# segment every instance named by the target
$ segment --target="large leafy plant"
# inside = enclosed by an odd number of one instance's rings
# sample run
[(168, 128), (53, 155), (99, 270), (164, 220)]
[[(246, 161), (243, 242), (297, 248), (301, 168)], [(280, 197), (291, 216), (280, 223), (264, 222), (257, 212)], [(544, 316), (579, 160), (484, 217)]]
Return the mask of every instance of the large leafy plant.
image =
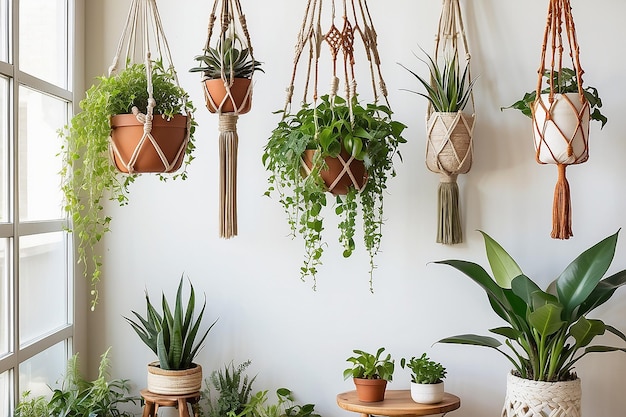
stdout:
[(190, 281), (190, 291), (188, 299), (184, 307), (182, 294), (183, 286), (183, 278), (181, 277), (176, 294), (175, 303), (173, 307), (162, 292), (162, 311), (158, 311), (151, 302), (148, 293), (145, 294), (146, 302), (146, 314), (145, 318), (135, 311), (131, 311), (138, 321), (124, 317), (145, 344), (156, 354), (161, 368), (165, 370), (182, 370), (192, 368), (194, 359), (211, 329), (217, 321), (216, 319), (203, 333), (199, 332), (202, 319), (206, 306), (206, 298), (197, 319), (194, 318), (195, 310), (195, 291)]
[(607, 302), (618, 288), (626, 283), (626, 269), (602, 279), (613, 259), (619, 232), (606, 238), (582, 253), (544, 290), (523, 273), (519, 266), (497, 242), (485, 233), (481, 232), (484, 238), (487, 256), (493, 274), (493, 278), (479, 265), (472, 262), (459, 260), (444, 260), (437, 263), (451, 266), (464, 273), (486, 291), (492, 310), (509, 325), (489, 330), (496, 335), (504, 337), (506, 345), (512, 350), (510, 354), (501, 349), (502, 343), (493, 337), (468, 334), (445, 338), (438, 342), (481, 346), (494, 349), (502, 354), (513, 364), (515, 372), (522, 378), (541, 381), (562, 381), (575, 378), (574, 366), (585, 355), (594, 352), (626, 351), (622, 348), (600, 345), (590, 345), (594, 338), (608, 331), (626, 342), (626, 337), (622, 332), (598, 319), (590, 319), (585, 316), (599, 306)]
[[(64, 141), (61, 152), (63, 164), (60, 174), (62, 178), (62, 188), (65, 198), (64, 210), (68, 213), (77, 243), (78, 262), (83, 264), (85, 277), (91, 273), (92, 293), (92, 310), (98, 302), (97, 284), (101, 276), (101, 257), (93, 249), (109, 229), (111, 217), (104, 213), (105, 200), (115, 201), (122, 206), (129, 202), (129, 185), (136, 179), (136, 175), (121, 175), (110, 161), (108, 147), (111, 128), (110, 119), (111, 115), (131, 113), (134, 106), (145, 113), (148, 101), (146, 68), (144, 64), (132, 64), (118, 74), (99, 78), (99, 83), (95, 84), (87, 91), (86, 96), (80, 103), (81, 109), (59, 133)], [(176, 75), (173, 68), (164, 68), (159, 60), (153, 63), (152, 79), (155, 117), (166, 117), (187, 113), (192, 117), (194, 109), (186, 92), (175, 84)], [(187, 179), (186, 166), (193, 160), (195, 121), (192, 122), (184, 169), (180, 172), (171, 177)], [(161, 180), (169, 178), (162, 175)]]
[[(343, 257), (350, 257), (356, 247), (354, 239), (358, 205), (361, 207), (363, 223), (363, 240), (370, 259), (370, 290), (372, 285), (374, 258), (378, 251), (382, 235), (383, 213), (383, 195), (389, 177), (394, 177), (393, 158), (398, 153), (399, 144), (407, 142), (402, 136), (405, 125), (391, 119), (392, 111), (386, 105), (368, 104), (364, 107), (359, 104), (356, 97), (348, 104), (344, 98), (325, 95), (321, 97), (316, 107), (306, 104), (295, 114), (285, 113), (266, 144), (263, 156), (263, 164), (271, 174), (269, 178), (268, 196), (275, 192), (286, 213), (292, 236), (302, 235), (305, 246), (305, 259), (300, 270), (302, 280), (311, 275), (316, 286), (316, 277), (326, 243), (322, 235), (324, 228), (323, 208), (327, 205), (327, 190), (321, 175), (326, 168), (325, 157), (338, 157), (343, 148), (356, 159), (364, 162), (367, 174), (367, 184), (359, 194), (351, 185), (346, 196), (336, 196), (335, 212), (342, 220), (337, 224), (340, 231), (339, 240), (343, 248)], [(306, 149), (315, 151), (309, 176), (302, 173), (302, 156)]]
[(424, 78), (408, 68), (400, 63), (400, 65), (412, 74), (417, 79), (424, 89), (426, 93), (411, 91), (426, 98), (436, 112), (457, 112), (461, 111), (465, 108), (471, 97), (472, 89), (475, 83), (476, 79), (470, 80), (468, 72), (469, 70), (469, 63), (462, 70), (459, 64), (457, 55), (455, 54), (451, 57), (446, 57), (441, 63), (437, 62), (429, 55), (425, 53), (428, 59), (428, 61), (416, 56), (421, 61), (428, 65), (429, 73), (429, 79)]
[[(541, 91), (542, 95), (550, 92), (550, 85), (552, 85), (555, 93), (562, 94), (579, 92), (578, 82), (575, 71), (569, 68), (562, 68), (561, 70), (555, 71), (545, 70), (542, 76), (547, 79), (548, 86)], [(601, 123), (602, 129), (609, 119), (601, 113), (602, 101), (596, 88), (591, 86), (587, 86), (582, 89), (583, 95), (589, 103), (591, 109), (590, 118)], [(511, 105), (501, 109), (506, 109), (510, 108), (519, 110), (528, 117), (532, 119), (533, 109), (537, 100), (537, 95), (536, 91), (524, 93), (524, 97)]]
[(43, 396), (29, 398), (30, 392), (25, 391), (15, 411), (15, 417), (130, 417), (135, 415), (119, 409), (120, 405), (130, 402), (135, 403), (136, 399), (130, 396), (130, 385), (127, 379), (108, 379), (108, 370), (110, 363), (108, 356), (110, 348), (101, 357), (97, 378), (93, 381), (86, 380), (80, 373), (78, 363), (78, 354), (73, 355), (68, 362), (66, 374), (60, 388), (54, 389), (50, 400)]
[(353, 350), (354, 355), (345, 360), (353, 365), (343, 371), (344, 379), (352, 378), (373, 379), (382, 379), (388, 381), (392, 381), (395, 365), (394, 361), (389, 353), (383, 357), (384, 347), (380, 347), (375, 354), (369, 353), (365, 351), (357, 349)]

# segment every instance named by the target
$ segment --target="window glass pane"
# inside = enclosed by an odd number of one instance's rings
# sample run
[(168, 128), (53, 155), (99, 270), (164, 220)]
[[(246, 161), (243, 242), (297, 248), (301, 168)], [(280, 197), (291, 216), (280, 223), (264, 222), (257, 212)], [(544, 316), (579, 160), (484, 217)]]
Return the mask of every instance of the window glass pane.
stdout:
[(8, 62), (8, 30), (3, 29), (8, 27), (8, 4), (7, 0), (0, 0), (0, 28), (2, 28), (0, 31), (0, 61)]
[(0, 77), (0, 222), (8, 222), (8, 186), (9, 182), (7, 158), (8, 142), (8, 108), (9, 98), (8, 81), (5, 77)]
[(19, 182), (20, 192), (20, 221), (26, 221), (59, 219), (63, 217), (62, 206), (62, 194), (60, 186), (59, 172), (61, 168), (61, 158), (58, 154), (61, 146), (61, 141), (56, 131), (65, 124), (67, 103), (24, 87), (20, 87), (19, 145), (20, 178)]
[(25, 391), (30, 391), (30, 397), (45, 396), (50, 398), (51, 390), (61, 386), (63, 375), (64, 377), (67, 355), (67, 340), (55, 345), (36, 355), (26, 361), (21, 363), (19, 367), (19, 379), (20, 395)]
[(10, 371), (6, 371), (0, 374), (0, 415), (7, 416), (12, 415), (9, 411), (11, 408), (11, 373)]
[(30, 342), (68, 323), (68, 290), (67, 277), (66, 246), (63, 232), (57, 232), (20, 237), (20, 253), (19, 260), (20, 264), (19, 289), (20, 345)]
[(12, 327), (9, 322), (9, 312), (11, 308), (9, 288), (8, 271), (8, 260), (10, 259), (8, 250), (10, 239), (0, 239), (0, 329), (3, 329), (0, 332), (0, 357), (9, 352), (9, 337)]
[(57, 85), (63, 88), (67, 88), (67, 60), (68, 56), (67, 49), (67, 31), (66, 0), (19, 0), (19, 17), (20, 21), (19, 34), (19, 69), (44, 80)]

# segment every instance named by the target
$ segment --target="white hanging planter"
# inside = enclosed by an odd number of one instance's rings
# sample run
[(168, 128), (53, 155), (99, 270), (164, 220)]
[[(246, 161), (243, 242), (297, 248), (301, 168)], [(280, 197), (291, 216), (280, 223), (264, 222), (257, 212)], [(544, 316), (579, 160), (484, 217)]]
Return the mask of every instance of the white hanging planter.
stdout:
[(444, 382), (433, 384), (423, 384), (411, 382), (411, 397), (416, 403), (427, 404), (433, 404), (438, 403), (442, 401), (444, 396)]
[(540, 95), (539, 100), (534, 103), (533, 134), (536, 153), (538, 162), (548, 164), (576, 164), (585, 162), (589, 157), (588, 146), (590, 112), (589, 103), (585, 100), (581, 102), (579, 93), (554, 94), (554, 101), (550, 105), (548, 93)]
[(548, 416), (559, 417), (581, 417), (581, 400), (582, 392), (580, 379), (568, 381), (554, 382), (535, 381), (521, 378), (509, 373), (507, 377), (507, 389), (505, 403), (502, 412), (502, 417), (544, 417)]

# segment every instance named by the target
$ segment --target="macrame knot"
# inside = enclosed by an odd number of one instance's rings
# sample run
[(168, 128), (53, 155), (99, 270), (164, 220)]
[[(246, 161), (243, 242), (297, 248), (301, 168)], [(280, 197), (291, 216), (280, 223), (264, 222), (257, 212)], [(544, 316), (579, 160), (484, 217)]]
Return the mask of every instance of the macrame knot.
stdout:
[(148, 135), (151, 133), (153, 116), (150, 114), (148, 115), (142, 114), (136, 106), (133, 106), (132, 111), (138, 121), (143, 124), (144, 135)]
[(573, 148), (571, 142), (569, 142), (567, 148), (567, 155), (568, 157), (572, 157), (574, 153)]
[(238, 118), (237, 114), (228, 114), (222, 113), (224, 114), (220, 114), (218, 128), (220, 132), (235, 132)]

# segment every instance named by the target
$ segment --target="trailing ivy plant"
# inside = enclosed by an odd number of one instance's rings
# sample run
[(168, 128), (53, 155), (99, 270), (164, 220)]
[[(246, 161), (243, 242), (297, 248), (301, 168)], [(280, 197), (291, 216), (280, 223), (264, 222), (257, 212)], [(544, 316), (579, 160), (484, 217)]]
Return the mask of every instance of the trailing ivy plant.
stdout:
[[(575, 70), (568, 68), (563, 68), (558, 71), (545, 70), (543, 76), (544, 78), (548, 79), (548, 83), (553, 85), (554, 92), (559, 94), (574, 93), (579, 93), (579, 88)], [(585, 98), (589, 103), (591, 111), (590, 118), (601, 123), (601, 128), (603, 128), (608, 120), (606, 116), (601, 113), (602, 101), (599, 95), (598, 90), (594, 87), (588, 86), (581, 89)], [(501, 110), (512, 108), (519, 110), (528, 117), (532, 119), (533, 106), (537, 100), (536, 91), (524, 93), (524, 97), (507, 107), (502, 107)], [(548, 86), (540, 92), (545, 95), (550, 92), (550, 88)]]
[[(284, 116), (272, 133), (264, 149), (263, 164), (270, 173), (266, 195), (276, 194), (286, 213), (292, 237), (302, 236), (305, 248), (304, 261), (300, 269), (302, 281), (309, 276), (313, 278), (313, 288), (316, 289), (316, 276), (326, 244), (323, 238), (324, 222), (323, 208), (328, 205), (326, 187), (320, 173), (327, 168), (325, 157), (337, 157), (343, 149), (356, 159), (364, 162), (367, 174), (367, 183), (360, 193), (351, 185), (346, 196), (336, 196), (335, 214), (342, 218), (338, 224), (344, 257), (350, 257), (356, 248), (354, 239), (358, 206), (361, 208), (363, 227), (363, 243), (369, 255), (370, 291), (373, 291), (374, 258), (379, 249), (382, 235), (383, 213), (383, 194), (387, 187), (387, 180), (395, 175), (393, 159), (396, 154), (401, 157), (398, 149), (399, 145), (406, 142), (402, 135), (405, 125), (391, 118), (392, 112), (388, 106), (376, 104), (360, 105), (355, 96), (350, 104), (341, 97), (321, 96), (316, 107), (305, 103), (297, 113), (275, 112)], [(302, 171), (302, 156), (305, 150), (315, 150), (309, 174), (304, 177)]]
[[(59, 133), (63, 140), (61, 152), (63, 163), (60, 173), (65, 201), (64, 209), (68, 213), (71, 223), (70, 230), (74, 233), (77, 244), (78, 263), (83, 263), (85, 277), (91, 274), (92, 311), (98, 301), (97, 285), (101, 276), (101, 258), (93, 249), (109, 229), (111, 217), (104, 214), (104, 205), (107, 200), (115, 201), (121, 206), (127, 205), (129, 198), (129, 185), (135, 181), (137, 174), (120, 174), (110, 160), (108, 148), (110, 131), (110, 116), (117, 114), (131, 113), (134, 106), (144, 113), (148, 102), (146, 69), (144, 64), (130, 64), (117, 75), (98, 77), (99, 83), (95, 84), (87, 91), (86, 96), (80, 103), (81, 109)], [(153, 97), (156, 103), (153, 114), (166, 118), (186, 113), (192, 117), (189, 142), (186, 149), (186, 156), (183, 170), (169, 177), (160, 174), (162, 180), (169, 178), (187, 179), (187, 166), (193, 159), (195, 122), (193, 118), (194, 108), (186, 92), (175, 83), (176, 74), (173, 68), (165, 68), (160, 61), (154, 61), (152, 73)]]

